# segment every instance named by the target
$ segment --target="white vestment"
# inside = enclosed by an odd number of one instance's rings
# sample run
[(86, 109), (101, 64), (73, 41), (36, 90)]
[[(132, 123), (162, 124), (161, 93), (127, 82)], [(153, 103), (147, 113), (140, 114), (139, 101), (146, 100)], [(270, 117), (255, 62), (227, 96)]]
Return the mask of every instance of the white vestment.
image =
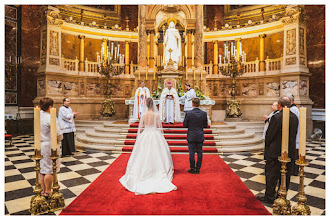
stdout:
[(134, 100), (135, 100), (134, 104), (133, 117), (135, 119), (139, 119), (141, 116), (143, 112), (144, 107), (146, 99), (149, 97), (150, 97), (150, 92), (148, 88), (146, 87), (139, 87), (136, 91)]
[[(178, 96), (177, 91), (173, 88), (172, 87), (170, 91), (168, 88), (165, 88), (162, 92), (160, 99), (159, 110), (160, 116), (160, 120), (163, 122), (165, 119), (165, 123), (172, 122), (173, 124), (176, 120), (176, 122), (181, 122), (180, 109), (179, 97)], [(174, 99), (172, 100), (165, 98), (169, 95), (172, 95)]]
[[(164, 55), (164, 60), (165, 68), (168, 64), (170, 57), (174, 63), (174, 66), (177, 70), (178, 68), (178, 63), (180, 63), (181, 55), (181, 37), (179, 32), (175, 27), (175, 26), (174, 22), (170, 22), (169, 26), (165, 33), (164, 40), (165, 52), (164, 50), (165, 57)], [(172, 52), (170, 53), (169, 51), (171, 48)]]
[(296, 149), (299, 149), (299, 109), (298, 107), (294, 105), (295, 106), (290, 107), (290, 111), (296, 115), (298, 119), (298, 126), (296, 138)]
[(196, 97), (196, 93), (194, 89), (191, 89), (185, 93), (184, 96), (180, 97), (180, 100), (185, 100), (184, 109), (184, 111), (188, 111), (193, 109), (192, 104), (192, 99)]

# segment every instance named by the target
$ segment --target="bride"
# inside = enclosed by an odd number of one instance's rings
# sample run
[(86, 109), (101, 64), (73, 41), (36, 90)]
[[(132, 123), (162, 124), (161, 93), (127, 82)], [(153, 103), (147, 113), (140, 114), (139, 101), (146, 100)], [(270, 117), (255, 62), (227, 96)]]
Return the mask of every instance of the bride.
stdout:
[(171, 182), (173, 177), (174, 169), (171, 155), (169, 147), (162, 133), (162, 123), (161, 125), (159, 114), (152, 98), (147, 98), (146, 103), (147, 110), (142, 116), (140, 120), (136, 141), (131, 155), (128, 162), (125, 175), (121, 177), (120, 182), (126, 189), (138, 195), (154, 193), (167, 193), (178, 188)]

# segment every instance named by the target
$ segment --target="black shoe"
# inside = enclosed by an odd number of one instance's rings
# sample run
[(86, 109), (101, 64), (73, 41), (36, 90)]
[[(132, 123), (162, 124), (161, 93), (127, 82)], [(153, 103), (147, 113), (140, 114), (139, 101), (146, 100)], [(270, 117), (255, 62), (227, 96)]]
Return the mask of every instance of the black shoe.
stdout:
[(190, 173), (195, 174), (195, 170), (196, 169), (192, 168), (187, 171)]
[(195, 171), (195, 174), (199, 174), (200, 172), (199, 168), (198, 170), (197, 168)]
[(263, 203), (272, 204), (274, 203), (274, 200), (271, 200), (267, 198), (264, 196), (260, 197), (262, 196), (257, 196), (256, 198), (261, 202)]
[(175, 124), (172, 122), (170, 122), (170, 124)]

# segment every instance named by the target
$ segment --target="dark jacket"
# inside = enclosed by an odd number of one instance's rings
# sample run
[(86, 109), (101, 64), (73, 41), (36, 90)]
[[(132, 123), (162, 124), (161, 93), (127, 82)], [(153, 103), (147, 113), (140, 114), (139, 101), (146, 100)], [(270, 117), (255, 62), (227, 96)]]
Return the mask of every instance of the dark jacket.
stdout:
[[(269, 158), (273, 158), (277, 159), (281, 154), (282, 138), (282, 129), (283, 115), (283, 111), (281, 110), (280, 112), (272, 116), (265, 138), (265, 149), (264, 156), (266, 160)], [(290, 111), (289, 128), (289, 149), (288, 156), (293, 160), (295, 159), (296, 137), (298, 126), (298, 119), (295, 114)]]
[(203, 128), (205, 128), (208, 126), (207, 113), (203, 111), (198, 108), (194, 108), (193, 110), (189, 111), (186, 112), (185, 118), (183, 122), (183, 126), (188, 128), (187, 139), (188, 142), (203, 142), (204, 140), (204, 133)]

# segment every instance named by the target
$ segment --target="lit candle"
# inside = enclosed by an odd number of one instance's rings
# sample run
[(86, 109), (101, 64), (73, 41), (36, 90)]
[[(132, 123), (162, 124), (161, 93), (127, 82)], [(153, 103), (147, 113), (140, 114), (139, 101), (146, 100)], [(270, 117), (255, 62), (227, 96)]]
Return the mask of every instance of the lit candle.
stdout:
[(306, 155), (306, 108), (302, 107), (300, 108), (299, 109), (299, 160), (303, 162)]
[(34, 141), (35, 149), (39, 151), (41, 150), (41, 141), (40, 124), (40, 107), (39, 109), (37, 105), (35, 109), (34, 107)]
[(148, 80), (148, 65), (146, 68), (146, 80)]
[(118, 44), (117, 57), (119, 57), (120, 45), (121, 44)]
[(51, 108), (50, 111), (50, 122), (51, 138), (51, 148), (52, 150), (56, 150), (57, 148), (57, 140), (56, 123), (56, 108)]
[(113, 42), (111, 42), (111, 56), (113, 56)]
[(283, 114), (282, 131), (282, 157), (283, 159), (287, 159), (288, 151), (289, 133), (289, 123), (290, 109), (286, 107), (284, 108), (283, 109)]

